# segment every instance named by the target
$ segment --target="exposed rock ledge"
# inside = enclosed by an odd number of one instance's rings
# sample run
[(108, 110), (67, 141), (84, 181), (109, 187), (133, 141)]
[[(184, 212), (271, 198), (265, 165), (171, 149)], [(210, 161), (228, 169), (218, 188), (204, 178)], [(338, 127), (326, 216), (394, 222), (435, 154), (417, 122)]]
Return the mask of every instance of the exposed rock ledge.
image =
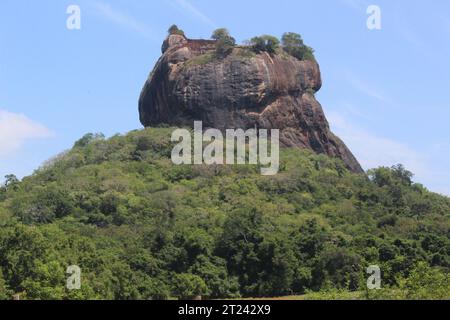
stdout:
[(293, 57), (283, 54), (270, 55), (266, 53), (254, 54), (243, 48), (235, 48), (231, 54), (222, 59), (214, 58), (215, 40), (191, 40), (179, 35), (170, 35), (164, 42), (162, 48), (163, 54), (157, 63), (144, 86), (139, 101), (140, 121), (145, 126), (155, 126), (163, 123), (179, 126), (192, 126), (195, 119), (203, 121), (204, 127), (211, 127), (220, 129), (235, 128), (253, 128), (280, 129), (280, 141), (283, 146), (305, 148), (334, 157), (340, 157), (353, 172), (363, 172), (359, 163), (343, 142), (330, 131), (329, 125), (319, 102), (313, 96), (322, 86), (319, 64), (312, 61), (301, 61)]

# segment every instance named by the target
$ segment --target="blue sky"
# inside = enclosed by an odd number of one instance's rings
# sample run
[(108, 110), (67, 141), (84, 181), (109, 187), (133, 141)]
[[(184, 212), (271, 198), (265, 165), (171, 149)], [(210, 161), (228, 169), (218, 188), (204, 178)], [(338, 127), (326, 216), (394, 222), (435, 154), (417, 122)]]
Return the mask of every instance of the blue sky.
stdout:
[[(401, 163), (416, 174), (415, 180), (433, 190), (450, 196), (450, 1), (320, 0), (310, 1), (288, 0), (269, 1), (259, 0), (234, 1), (188, 0), (70, 0), (42, 0), (36, 1), (2, 0), (0, 4), (0, 177), (12, 172), (21, 177), (30, 174), (44, 161), (73, 145), (74, 141), (88, 132), (102, 132), (108, 136), (142, 127), (138, 119), (137, 102), (141, 88), (158, 57), (168, 27), (175, 22), (192, 38), (208, 38), (215, 28), (225, 26), (239, 42), (260, 34), (280, 35), (286, 31), (298, 32), (315, 51), (321, 68), (324, 86), (317, 96), (323, 106), (332, 128), (347, 144), (365, 168)], [(366, 9), (371, 3), (381, 8), (382, 30), (368, 30)], [(71, 3), (81, 7), (81, 30), (68, 30), (66, 9)]]

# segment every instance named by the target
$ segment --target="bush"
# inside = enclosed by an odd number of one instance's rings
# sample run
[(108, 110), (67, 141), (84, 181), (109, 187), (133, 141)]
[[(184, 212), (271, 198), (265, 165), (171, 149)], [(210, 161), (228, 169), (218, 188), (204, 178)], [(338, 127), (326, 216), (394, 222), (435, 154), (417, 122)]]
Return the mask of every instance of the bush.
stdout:
[(236, 40), (230, 35), (228, 30), (224, 28), (220, 28), (220, 29), (215, 30), (212, 35), (211, 38), (217, 41), (216, 47), (216, 51), (217, 55), (223, 57), (231, 53), (236, 44)]
[(224, 39), (225, 38), (229, 38), (231, 37), (229, 31), (225, 28), (219, 28), (214, 31), (211, 37), (211, 39), (216, 40)]
[(0, 269), (0, 300), (8, 300), (10, 297), (10, 293), (6, 285), (1, 268)]
[(169, 35), (178, 35), (185, 36), (185, 34), (183, 30), (179, 29), (177, 25), (175, 25), (175, 24), (171, 26), (168, 30)]
[(407, 299), (450, 299), (450, 277), (448, 274), (444, 274), (436, 269), (429, 267), (425, 262), (419, 262), (415, 267), (405, 282), (404, 287), (407, 291)]
[(399, 286), (383, 288), (380, 290), (372, 290), (367, 292), (366, 298), (376, 300), (446, 300), (450, 299), (450, 275), (442, 272), (435, 268), (431, 268), (426, 262), (420, 262), (416, 264), (408, 277), (403, 277), (398, 280)]
[[(172, 128), (149, 128), (98, 141), (90, 134), (63, 157), (58, 157), (54, 163), (19, 181), (12, 175), (0, 191), (0, 299), (27, 291), (23, 299), (63, 298), (67, 299), (159, 299), (205, 295), (209, 298), (264, 297), (319, 291), (317, 298), (364, 298), (367, 266), (373, 264), (381, 266), (383, 290), (370, 291), (369, 298), (382, 293), (388, 298), (435, 299), (448, 297), (449, 245), (449, 226), (450, 198), (434, 194), (422, 187), (411, 183), (412, 175), (400, 166), (372, 170), (369, 178), (348, 172), (341, 160), (294, 148), (280, 148), (280, 157), (284, 170), (274, 177), (261, 177), (257, 166), (241, 166), (173, 165), (170, 158), (173, 145), (170, 141)], [(66, 267), (73, 264), (79, 265), (83, 272), (82, 290), (68, 292), (64, 290)], [(347, 290), (359, 290), (355, 295)]]
[(255, 37), (250, 40), (250, 44), (255, 52), (259, 53), (260, 52), (267, 52), (270, 54), (275, 54), (277, 49), (279, 48), (280, 41), (275, 37), (270, 35), (264, 35), (259, 37)]
[(206, 283), (199, 277), (195, 275), (191, 274), (177, 274), (174, 278), (173, 283), (173, 287), (172, 291), (174, 295), (180, 299), (191, 299), (197, 296), (208, 295)]
[(305, 45), (302, 38), (300, 34), (290, 32), (283, 34), (282, 38), (282, 42), (283, 50), (292, 56), (300, 60), (308, 60), (315, 61), (314, 53), (313, 49)]
[(89, 133), (85, 135), (82, 138), (75, 142), (74, 147), (75, 148), (79, 147), (80, 148), (85, 147), (91, 143), (97, 141), (101, 141), (105, 139), (105, 138), (104, 134), (100, 133)]

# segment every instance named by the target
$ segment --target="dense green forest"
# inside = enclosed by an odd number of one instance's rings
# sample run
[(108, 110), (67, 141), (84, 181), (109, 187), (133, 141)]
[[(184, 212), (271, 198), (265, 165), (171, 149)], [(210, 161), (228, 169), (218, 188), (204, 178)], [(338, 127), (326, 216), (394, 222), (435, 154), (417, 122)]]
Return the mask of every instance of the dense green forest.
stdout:
[[(313, 298), (337, 298), (356, 293), (359, 298), (434, 299), (450, 299), (450, 199), (430, 192), (412, 181), (412, 174), (401, 166), (370, 170), (367, 176), (350, 173), (341, 161), (297, 149), (281, 149), (281, 173), (272, 177), (261, 176), (258, 166), (174, 166), (171, 161), (170, 127), (136, 131), (106, 139), (100, 134), (90, 134), (77, 141), (72, 149), (50, 160), (31, 176), (19, 181), (11, 174), (0, 189), (0, 299), (10, 299), (13, 294), (20, 294), (23, 299), (158, 299), (184, 298), (199, 295), (209, 298), (270, 297), (306, 294)], [(379, 264), (382, 272), (382, 290), (366, 290), (366, 267)], [(81, 290), (68, 290), (66, 268), (77, 264), (82, 270)]]

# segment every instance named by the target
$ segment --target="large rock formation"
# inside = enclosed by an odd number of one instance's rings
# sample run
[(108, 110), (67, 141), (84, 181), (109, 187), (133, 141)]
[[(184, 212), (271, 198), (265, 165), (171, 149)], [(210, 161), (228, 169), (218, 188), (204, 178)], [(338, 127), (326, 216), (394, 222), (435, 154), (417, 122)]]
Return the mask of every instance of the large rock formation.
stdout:
[(245, 48), (236, 48), (226, 58), (218, 58), (214, 55), (215, 49), (215, 42), (211, 40), (191, 40), (179, 35), (170, 35), (164, 42), (162, 49), (163, 53), (144, 86), (139, 101), (140, 121), (145, 126), (155, 126), (163, 123), (178, 126), (193, 126), (194, 119), (203, 121), (203, 126), (221, 129), (236, 128), (253, 128), (280, 129), (280, 141), (283, 146), (305, 148), (334, 157), (339, 157), (345, 162), (349, 169), (355, 172), (363, 172), (358, 162), (342, 141), (332, 133), (321, 106), (313, 95), (322, 87), (319, 65), (312, 61), (301, 61), (286, 54), (277, 54), (272, 56), (264, 52), (256, 54)]

